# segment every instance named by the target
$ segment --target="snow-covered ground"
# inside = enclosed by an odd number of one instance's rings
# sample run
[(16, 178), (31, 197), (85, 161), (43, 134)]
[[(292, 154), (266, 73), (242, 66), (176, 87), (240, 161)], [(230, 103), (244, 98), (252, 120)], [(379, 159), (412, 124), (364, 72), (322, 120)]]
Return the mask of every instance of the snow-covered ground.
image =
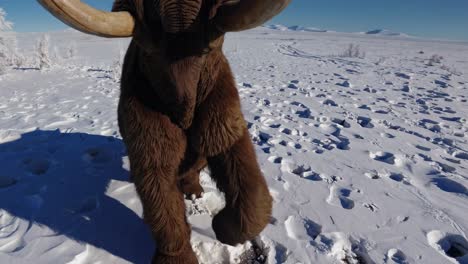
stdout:
[[(244, 111), (263, 171), (275, 201), (272, 222), (255, 242), (237, 247), (231, 247), (215, 242), (210, 217), (224, 205), (222, 195), (216, 191), (206, 171), (201, 178), (207, 192), (202, 199), (187, 202), (187, 213), (193, 226), (192, 245), (202, 263), (247, 263), (252, 255), (267, 255), (267, 263), (422, 263), (427, 264), (468, 263), (468, 43), (420, 40), (414, 38), (375, 36), (355, 34), (283, 31), (262, 28), (227, 36), (225, 51), (235, 72)], [(69, 59), (54, 59), (58, 64), (43, 72), (31, 68), (11, 69), (0, 80), (0, 263), (117, 263), (149, 263), (154, 247), (151, 237), (141, 218), (142, 208), (132, 183), (128, 181), (128, 161), (118, 130), (116, 116), (119, 87), (114, 68), (129, 40), (100, 39), (71, 31), (50, 33), (51, 42), (63, 57), (71, 43), (76, 46), (77, 55)], [(21, 49), (31, 51), (40, 34), (27, 33), (18, 36)], [(341, 57), (350, 44), (358, 45), (365, 54), (364, 58)], [(429, 59), (435, 54), (442, 56), (442, 61), (429, 66)]]

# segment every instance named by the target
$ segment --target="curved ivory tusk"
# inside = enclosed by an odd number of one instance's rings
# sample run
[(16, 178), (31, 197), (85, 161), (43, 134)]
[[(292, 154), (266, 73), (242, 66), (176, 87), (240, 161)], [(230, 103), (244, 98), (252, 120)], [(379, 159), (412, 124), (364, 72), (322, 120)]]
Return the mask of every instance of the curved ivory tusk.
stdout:
[(224, 32), (240, 31), (250, 29), (261, 25), (269, 20), (278, 14), (287, 7), (291, 0), (240, 0), (237, 4), (224, 6), (220, 7), (215, 18), (215, 23), (218, 29)]
[(133, 18), (129, 12), (106, 12), (95, 9), (79, 0), (36, 0), (53, 15), (66, 24), (84, 33), (110, 38), (127, 37), (132, 37), (135, 23)]

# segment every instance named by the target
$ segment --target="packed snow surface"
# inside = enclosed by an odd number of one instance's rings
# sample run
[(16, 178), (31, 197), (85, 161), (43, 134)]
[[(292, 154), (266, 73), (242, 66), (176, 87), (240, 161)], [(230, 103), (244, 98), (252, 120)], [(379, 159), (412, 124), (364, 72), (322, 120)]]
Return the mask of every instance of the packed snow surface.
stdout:
[[(204, 198), (187, 202), (187, 216), (193, 227), (192, 245), (201, 263), (258, 263), (396, 263), (422, 263), (427, 264), (468, 263), (468, 54), (468, 43), (388, 38), (354, 34), (283, 31), (262, 28), (227, 36), (225, 51), (234, 71), (246, 118), (262, 169), (274, 200), (272, 221), (256, 240), (236, 247), (227, 246), (215, 241), (210, 218), (224, 207), (224, 199), (209, 179), (209, 171), (204, 171), (201, 180), (205, 190)], [(72, 31), (50, 33), (51, 43), (61, 55), (54, 58), (51, 69), (40, 71), (33, 65), (8, 70), (0, 79), (0, 263), (66, 263), (73, 264), (96, 263), (149, 263), (155, 246), (142, 219), (142, 206), (128, 177), (129, 163), (117, 126), (116, 111), (119, 93), (118, 72), (120, 53), (128, 44), (128, 40), (100, 39)], [(40, 34), (18, 34), (20, 48), (32, 56), (33, 47)], [(366, 55), (362, 58), (339, 57), (350, 44), (358, 45)], [(64, 58), (67, 47), (73, 43), (78, 54)], [(429, 61), (434, 54), (444, 57), (440, 62)]]

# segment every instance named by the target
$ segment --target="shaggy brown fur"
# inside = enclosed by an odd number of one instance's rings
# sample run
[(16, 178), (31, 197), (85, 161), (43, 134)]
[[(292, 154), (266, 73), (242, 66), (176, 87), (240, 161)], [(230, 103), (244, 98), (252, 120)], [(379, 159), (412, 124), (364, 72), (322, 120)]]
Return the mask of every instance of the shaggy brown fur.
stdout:
[[(258, 235), (268, 223), (271, 215), (272, 199), (258, 165), (254, 149), (241, 111), (239, 95), (228, 63), (221, 50), (225, 35), (207, 20), (225, 0), (203, 0), (198, 14), (191, 27), (180, 33), (172, 33), (178, 29), (159, 22), (163, 16), (154, 10), (154, 3), (160, 2), (151, 0), (118, 0), (114, 5), (114, 10), (127, 10), (138, 18), (135, 35), (126, 55), (123, 71), (118, 115), (120, 131), (127, 147), (131, 166), (131, 175), (143, 204), (144, 217), (157, 243), (157, 249), (152, 263), (198, 263), (190, 244), (190, 228), (186, 218), (183, 194), (200, 196), (203, 190), (199, 183), (199, 172), (208, 164), (212, 177), (221, 191), (225, 192), (227, 205), (213, 220), (213, 229), (221, 242), (233, 245), (252, 239)], [(164, 33), (163, 27), (171, 28), (171, 33)]]

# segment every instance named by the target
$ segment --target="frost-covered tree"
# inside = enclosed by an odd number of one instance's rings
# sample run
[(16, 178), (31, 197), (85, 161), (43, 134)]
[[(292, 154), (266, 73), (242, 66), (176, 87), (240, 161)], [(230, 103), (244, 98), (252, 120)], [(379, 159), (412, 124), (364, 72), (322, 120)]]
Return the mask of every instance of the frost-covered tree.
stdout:
[(6, 36), (5, 32), (11, 30), (13, 24), (10, 22), (6, 20), (6, 13), (1, 7), (0, 10), (0, 74), (1, 74), (5, 73), (6, 69), (11, 64), (12, 52), (13, 54), (12, 46), (16, 44), (16, 39), (12, 40), (14, 39), (10, 36)]
[(123, 62), (125, 55), (125, 51), (121, 46), (119, 50), (119, 55), (117, 59), (114, 62), (111, 70), (113, 79), (117, 81), (120, 80), (121, 75), (123, 66)]
[(55, 62), (59, 64), (62, 59), (62, 56), (61, 56), (59, 48), (56, 46), (54, 46), (52, 50), (51, 59)]
[(349, 45), (341, 55), (342, 57), (355, 58), (364, 58), (365, 56), (365, 52), (361, 51), (360, 46), (358, 45), (353, 44), (349, 44)]
[(39, 69), (41, 69), (41, 70), (50, 68), (52, 64), (50, 57), (49, 49), (50, 45), (50, 37), (47, 35), (43, 35), (38, 42), (37, 47), (37, 55), (39, 62)]
[(0, 31), (4, 31), (11, 30), (13, 25), (11, 22), (6, 20), (6, 13), (0, 6)]
[(75, 57), (77, 52), (77, 49), (75, 43), (70, 43), (68, 47), (67, 48), (66, 54), (66, 58), (70, 59)]

